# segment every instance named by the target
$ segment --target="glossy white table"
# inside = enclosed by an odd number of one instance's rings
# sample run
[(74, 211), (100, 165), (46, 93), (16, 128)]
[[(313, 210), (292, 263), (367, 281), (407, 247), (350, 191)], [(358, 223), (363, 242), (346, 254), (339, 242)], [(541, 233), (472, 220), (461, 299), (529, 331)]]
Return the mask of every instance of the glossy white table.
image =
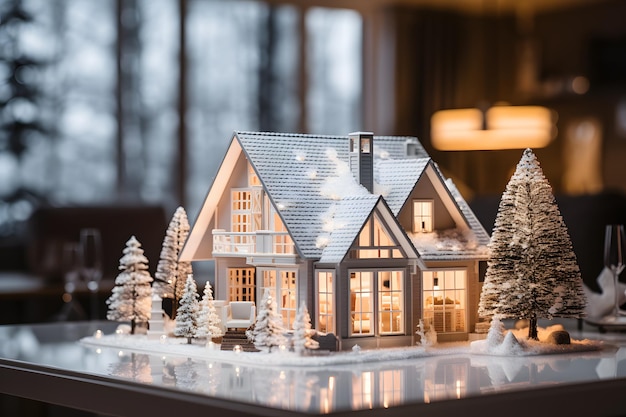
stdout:
[(12, 326), (0, 326), (0, 392), (12, 395), (108, 415), (133, 416), (228, 416), (265, 415), (269, 416), (330, 414), (335, 415), (451, 416), (499, 415), (507, 416), (613, 416), (626, 414), (626, 333), (597, 333), (594, 328), (585, 326), (585, 333), (579, 333), (573, 321), (568, 326), (574, 339), (591, 338), (606, 340), (608, 347), (599, 352), (579, 354), (508, 358), (459, 354), (390, 362), (382, 362), (324, 368), (293, 367), (280, 369), (220, 363), (177, 356), (166, 356), (83, 345), (75, 342), (99, 329), (111, 334), (116, 323), (72, 323)]

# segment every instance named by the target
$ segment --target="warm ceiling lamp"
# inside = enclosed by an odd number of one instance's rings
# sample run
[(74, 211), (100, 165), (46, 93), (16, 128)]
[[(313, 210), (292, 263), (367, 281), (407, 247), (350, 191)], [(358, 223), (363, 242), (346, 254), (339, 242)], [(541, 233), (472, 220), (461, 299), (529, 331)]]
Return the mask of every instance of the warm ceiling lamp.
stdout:
[(552, 110), (539, 106), (519, 106), (497, 105), (484, 110), (476, 108), (443, 110), (434, 113), (431, 119), (431, 143), (436, 149), (445, 151), (460, 150), (493, 150), (533, 148), (541, 148), (546, 146), (556, 137), (556, 115)]

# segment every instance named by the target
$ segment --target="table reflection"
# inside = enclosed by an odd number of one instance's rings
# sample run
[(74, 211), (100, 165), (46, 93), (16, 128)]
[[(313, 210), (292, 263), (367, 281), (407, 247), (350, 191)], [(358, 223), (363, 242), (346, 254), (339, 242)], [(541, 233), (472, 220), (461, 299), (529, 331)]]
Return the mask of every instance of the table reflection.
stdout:
[[(546, 386), (621, 378), (626, 378), (626, 335), (614, 335), (602, 351), (578, 354), (525, 357), (500, 357), (457, 354), (399, 361), (356, 364), (328, 367), (275, 367), (240, 365), (172, 355), (161, 355), (102, 347), (87, 346), (71, 341), (94, 332), (96, 324), (83, 327), (68, 324), (61, 333), (51, 333), (43, 326), (14, 326), (0, 327), (0, 353), (4, 359), (14, 359), (133, 382), (282, 409), (311, 413), (330, 413), (335, 411), (386, 408), (407, 404), (439, 402), (514, 390), (539, 389)], [(111, 332), (113, 328), (104, 328), (105, 333)]]

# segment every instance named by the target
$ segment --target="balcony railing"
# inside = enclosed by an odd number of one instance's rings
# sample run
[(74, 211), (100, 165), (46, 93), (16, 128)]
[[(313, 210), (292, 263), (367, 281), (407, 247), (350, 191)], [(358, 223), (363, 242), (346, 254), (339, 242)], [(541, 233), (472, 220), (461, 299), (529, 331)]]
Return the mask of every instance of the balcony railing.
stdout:
[(229, 232), (222, 229), (215, 229), (212, 231), (213, 237), (213, 254), (226, 255), (250, 256), (262, 254), (267, 255), (294, 255), (295, 253), (293, 241), (287, 232), (276, 232), (264, 230), (260, 230), (255, 232)]

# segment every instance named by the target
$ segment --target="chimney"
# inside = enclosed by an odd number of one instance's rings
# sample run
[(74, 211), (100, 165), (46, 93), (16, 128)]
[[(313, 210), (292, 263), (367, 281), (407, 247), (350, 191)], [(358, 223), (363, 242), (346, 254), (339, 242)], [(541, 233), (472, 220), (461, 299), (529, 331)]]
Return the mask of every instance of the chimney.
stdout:
[(357, 181), (367, 189), (371, 194), (373, 191), (373, 140), (374, 137), (372, 132), (355, 132), (349, 134), (349, 160), (350, 168)]

